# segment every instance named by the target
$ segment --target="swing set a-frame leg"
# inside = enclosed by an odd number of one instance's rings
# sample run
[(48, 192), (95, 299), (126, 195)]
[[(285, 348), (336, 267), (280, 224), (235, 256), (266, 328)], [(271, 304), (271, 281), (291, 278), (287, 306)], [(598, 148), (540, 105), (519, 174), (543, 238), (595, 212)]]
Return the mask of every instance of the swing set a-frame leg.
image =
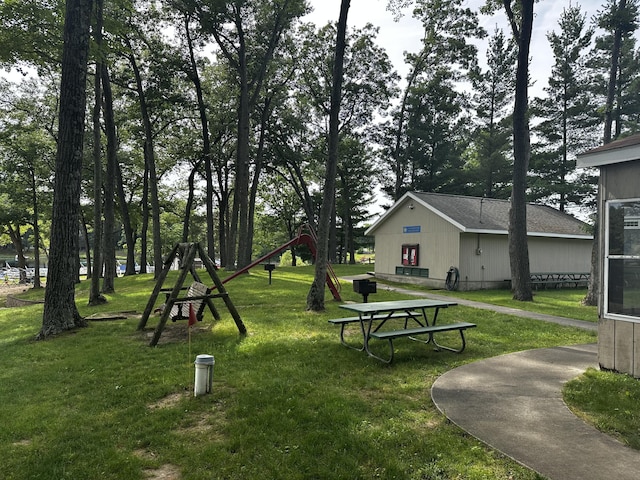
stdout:
[(247, 332), (246, 328), (238, 312), (230, 298), (222, 282), (217, 275), (215, 265), (211, 259), (206, 253), (200, 244), (198, 244), (198, 248), (200, 256), (211, 279), (214, 283), (217, 289), (218, 293), (216, 296), (220, 296), (225, 303), (235, 322), (240, 334), (245, 335)]

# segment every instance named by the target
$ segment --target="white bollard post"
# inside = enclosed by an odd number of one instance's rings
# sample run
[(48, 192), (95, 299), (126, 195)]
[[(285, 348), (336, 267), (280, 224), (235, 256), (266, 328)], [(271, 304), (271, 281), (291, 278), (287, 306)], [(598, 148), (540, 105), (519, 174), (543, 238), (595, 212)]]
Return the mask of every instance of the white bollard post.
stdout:
[(195, 362), (195, 375), (194, 396), (198, 396), (203, 395), (212, 391), (213, 370), (215, 362), (213, 355), (202, 354), (197, 356)]

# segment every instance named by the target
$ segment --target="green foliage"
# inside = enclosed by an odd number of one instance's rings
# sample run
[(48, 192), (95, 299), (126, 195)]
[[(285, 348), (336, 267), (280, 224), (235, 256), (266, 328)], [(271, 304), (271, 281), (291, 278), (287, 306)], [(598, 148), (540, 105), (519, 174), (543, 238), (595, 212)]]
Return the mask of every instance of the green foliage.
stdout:
[(385, 192), (392, 198), (398, 198), (407, 191), (414, 190), (446, 192), (460, 192), (465, 182), (459, 172), (462, 167), (461, 155), (465, 141), (467, 119), (463, 113), (466, 101), (465, 96), (456, 87), (457, 82), (466, 79), (466, 74), (476, 63), (476, 47), (472, 40), (483, 37), (487, 34), (479, 24), (477, 13), (466, 7), (462, 0), (423, 0), (415, 2), (413, 16), (422, 23), (424, 31), (422, 47), (418, 53), (406, 53), (406, 62), (410, 67), (407, 83), (400, 103), (394, 111), (393, 125), (389, 126), (384, 143), (388, 153), (388, 174), (383, 186)]
[(475, 113), (476, 130), (471, 134), (472, 142), (466, 152), (465, 172), (467, 179), (469, 194), (491, 198), (508, 198), (511, 193), (512, 167), (511, 142), (512, 137), (510, 112), (513, 98), (513, 85), (515, 58), (514, 42), (500, 30), (496, 29), (490, 38), (487, 53), (487, 68), (484, 72), (477, 66), (472, 69), (470, 76), (474, 91), (472, 102)]
[[(221, 302), (222, 321), (215, 323), (209, 314), (192, 332), (190, 350), (186, 324), (168, 322), (157, 348), (148, 348), (149, 335), (157, 322), (152, 318), (145, 332), (136, 332), (137, 319), (90, 322), (89, 326), (44, 342), (33, 342), (42, 313), (41, 305), (0, 311), (0, 418), (0, 477), (12, 480), (62, 478), (142, 479), (162, 470), (174, 471), (184, 479), (309, 478), (393, 478), (537, 479), (537, 475), (490, 449), (450, 424), (428, 399), (433, 379), (458, 365), (491, 356), (523, 349), (590, 342), (596, 338), (588, 332), (458, 306), (445, 312), (448, 321), (473, 318), (478, 327), (468, 334), (468, 349), (461, 355), (433, 351), (415, 342), (397, 342), (397, 362), (390, 367), (340, 345), (337, 330), (327, 320), (344, 314), (336, 302), (326, 299), (327, 312), (319, 314), (305, 311), (305, 296), (313, 277), (313, 267), (292, 268), (280, 267), (273, 272), (273, 284), (268, 286), (268, 273), (258, 268), (225, 284), (250, 333), (242, 338)], [(155, 284), (149, 275), (116, 278), (116, 294), (108, 296), (109, 304), (91, 308), (87, 306), (88, 282), (78, 285), (77, 306), (83, 315), (105, 312), (142, 311)], [(215, 355), (213, 394), (193, 398), (193, 357), (201, 352)], [(369, 266), (336, 266), (339, 276), (363, 273)], [(375, 300), (407, 299), (406, 295), (380, 290)], [(345, 281), (342, 291), (344, 301), (361, 301)], [(42, 292), (29, 291), (28, 298), (42, 297)]]
[(534, 147), (530, 165), (530, 186), (529, 197), (534, 201), (553, 202), (563, 211), (569, 206), (588, 204), (595, 197), (596, 179), (585, 172), (576, 172), (576, 155), (598, 145), (599, 118), (594, 114), (597, 110), (593, 95), (586, 86), (589, 82), (586, 49), (590, 46), (594, 30), (587, 26), (587, 19), (579, 6), (570, 6), (562, 12), (558, 23), (560, 31), (546, 34), (554, 55), (554, 63), (548, 85), (545, 89), (546, 96), (533, 101), (532, 112), (538, 119), (536, 127), (538, 140)]
[(35, 67), (44, 72), (58, 69), (61, 57), (63, 34), (64, 8), (65, 2), (61, 0), (4, 0), (0, 5), (0, 67)]

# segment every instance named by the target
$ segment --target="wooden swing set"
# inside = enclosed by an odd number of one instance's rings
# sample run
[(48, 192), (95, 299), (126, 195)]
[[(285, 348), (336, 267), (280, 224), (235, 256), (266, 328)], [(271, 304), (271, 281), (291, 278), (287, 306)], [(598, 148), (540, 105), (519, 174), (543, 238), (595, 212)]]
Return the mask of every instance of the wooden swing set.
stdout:
[[(233, 318), (240, 333), (245, 336), (247, 330), (224, 285), (217, 274), (215, 264), (206, 253), (199, 243), (179, 243), (173, 249), (164, 262), (162, 270), (158, 277), (153, 291), (138, 325), (137, 330), (144, 330), (159, 295), (164, 291), (167, 295), (159, 322), (155, 330), (149, 346), (156, 346), (168, 320), (187, 319), (192, 308), (195, 313), (197, 320), (201, 320), (205, 307), (208, 307), (216, 320), (220, 320), (220, 315), (212, 300), (218, 298), (222, 299)], [(177, 258), (180, 262), (180, 272), (174, 286), (164, 290), (163, 286), (172, 265)], [(215, 287), (209, 288), (203, 283), (195, 268), (194, 261), (198, 256), (201, 260), (208, 274)], [(188, 274), (192, 276), (193, 282), (188, 289), (186, 296), (181, 297)]]

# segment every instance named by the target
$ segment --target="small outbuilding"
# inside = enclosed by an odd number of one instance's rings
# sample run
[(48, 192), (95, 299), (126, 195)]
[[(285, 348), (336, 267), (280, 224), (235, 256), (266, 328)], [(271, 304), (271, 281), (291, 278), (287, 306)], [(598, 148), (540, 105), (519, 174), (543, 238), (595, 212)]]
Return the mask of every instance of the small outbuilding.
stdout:
[(598, 242), (600, 254), (599, 271), (600, 290), (599, 295), (598, 358), (601, 368), (629, 374), (640, 379), (640, 135), (634, 135), (597, 148), (578, 156), (577, 163), (580, 168), (597, 167), (600, 171), (598, 209), (599, 221)]
[[(457, 289), (468, 290), (509, 287), (510, 283), (510, 263), (508, 249), (508, 228), (510, 201), (503, 200), (431, 193), (408, 192), (370, 226), (365, 233), (374, 236), (376, 251), (375, 274), (378, 278), (421, 284), (436, 288), (443, 288), (452, 283), (452, 274), (457, 276)], [(531, 272), (578, 272), (589, 275), (593, 238), (588, 229), (588, 225), (574, 217), (548, 206), (528, 204), (527, 211), (529, 255)]]

